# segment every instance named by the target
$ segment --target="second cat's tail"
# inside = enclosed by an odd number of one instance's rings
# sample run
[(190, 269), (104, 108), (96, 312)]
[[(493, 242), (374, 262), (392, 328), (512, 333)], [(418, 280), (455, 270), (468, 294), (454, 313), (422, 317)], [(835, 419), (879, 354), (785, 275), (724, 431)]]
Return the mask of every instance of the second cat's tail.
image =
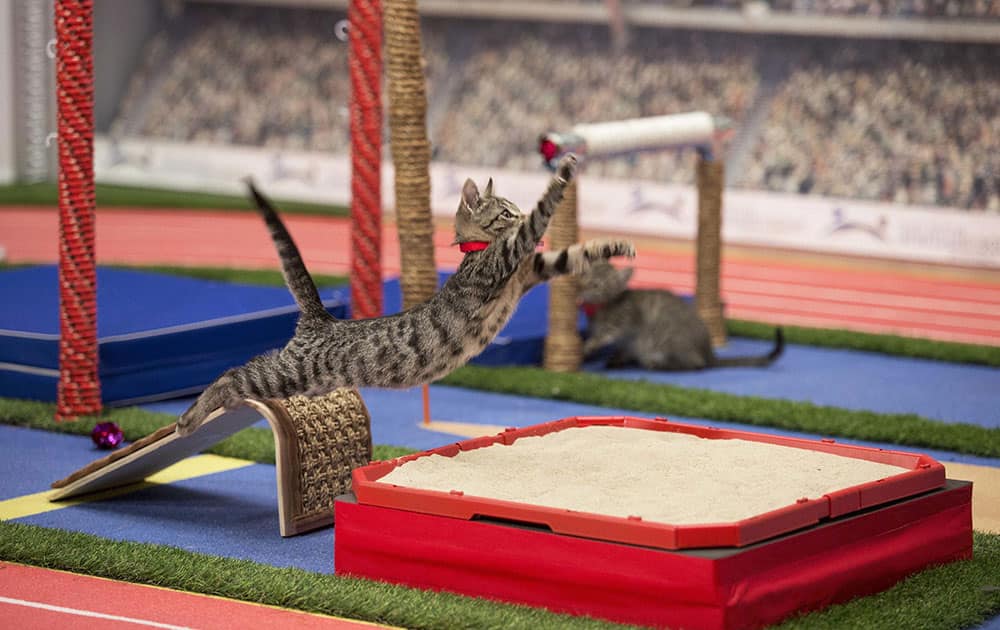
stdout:
[(759, 367), (769, 365), (783, 354), (785, 342), (782, 328), (777, 327), (775, 331), (775, 344), (771, 352), (764, 356), (754, 357), (718, 358), (715, 361), (713, 367)]
[(323, 305), (316, 287), (302, 259), (298, 248), (276, 210), (268, 199), (256, 189), (252, 179), (248, 176), (245, 180), (251, 197), (265, 221), (275, 245), (282, 263), (282, 272), (287, 285), (301, 311), (303, 318), (331, 317)]

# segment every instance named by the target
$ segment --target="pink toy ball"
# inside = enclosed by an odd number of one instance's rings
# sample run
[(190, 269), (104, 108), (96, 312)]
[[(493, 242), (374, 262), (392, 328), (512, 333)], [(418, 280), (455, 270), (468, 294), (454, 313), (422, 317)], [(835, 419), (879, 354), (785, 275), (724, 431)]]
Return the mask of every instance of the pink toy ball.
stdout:
[(124, 440), (123, 432), (116, 423), (110, 422), (98, 423), (91, 432), (91, 437), (96, 446), (101, 449), (111, 450), (120, 446)]

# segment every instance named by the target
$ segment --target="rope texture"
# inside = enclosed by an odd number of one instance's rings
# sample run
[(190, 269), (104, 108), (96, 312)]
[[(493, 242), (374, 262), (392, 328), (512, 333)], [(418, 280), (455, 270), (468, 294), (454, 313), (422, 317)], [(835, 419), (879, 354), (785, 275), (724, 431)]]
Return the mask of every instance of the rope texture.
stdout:
[(57, 0), (55, 6), (55, 26), (57, 42), (57, 78), (60, 236), (59, 277), (60, 301), (60, 373), (58, 385), (56, 419), (61, 421), (98, 413), (101, 409), (96, 321), (96, 284), (94, 240), (95, 198), (93, 175), (93, 93), (92, 36), (93, 0)]
[(404, 308), (409, 308), (429, 299), (437, 289), (437, 276), (434, 258), (432, 217), (430, 207), (430, 147), (426, 131), (427, 100), (421, 50), (420, 22), (415, 0), (385, 0), (385, 25), (387, 74), (389, 83), (389, 119), (392, 154), (395, 171), (395, 192), (398, 232), (401, 255), (401, 281)]
[(299, 464), (298, 477), (297, 516), (332, 512), (335, 496), (350, 492), (352, 472), (355, 468), (366, 465), (371, 462), (372, 446), (369, 411), (357, 390), (344, 388), (319, 397), (296, 396), (279, 401), (286, 411), (295, 432)]
[[(582, 362), (582, 342), (577, 328), (578, 314), (577, 298), (578, 292), (578, 283), (576, 277), (567, 275), (550, 281), (549, 325), (544, 348), (544, 367), (549, 370), (561, 372), (569, 372), (578, 370)], [(567, 188), (562, 201), (553, 216), (547, 232), (550, 250), (557, 251), (575, 244), (578, 240), (578, 174)]]
[(709, 330), (713, 345), (717, 347), (725, 344), (727, 340), (720, 291), (722, 202), (724, 178), (724, 163), (720, 160), (710, 160), (699, 157), (696, 167), (698, 195), (698, 216), (695, 301), (697, 310)]
[(382, 17), (381, 0), (351, 0), (348, 10), (349, 32), (349, 70), (352, 89), (351, 94), (350, 121), (352, 170), (352, 200), (351, 205), (352, 227), (351, 299), (353, 318), (379, 317), (382, 313), (381, 254), (381, 178), (382, 124), (381, 82), (382, 68)]

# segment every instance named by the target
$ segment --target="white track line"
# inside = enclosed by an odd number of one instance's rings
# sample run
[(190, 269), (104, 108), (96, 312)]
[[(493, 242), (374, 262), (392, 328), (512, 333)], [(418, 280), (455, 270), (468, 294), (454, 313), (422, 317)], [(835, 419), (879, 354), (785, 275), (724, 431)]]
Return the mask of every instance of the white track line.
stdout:
[(171, 630), (191, 630), (187, 627), (171, 625), (152, 621), (107, 614), (46, 604), (43, 603), (11, 598), (0, 596), (0, 603), (4, 603), (21, 606), (86, 617), (97, 618)]

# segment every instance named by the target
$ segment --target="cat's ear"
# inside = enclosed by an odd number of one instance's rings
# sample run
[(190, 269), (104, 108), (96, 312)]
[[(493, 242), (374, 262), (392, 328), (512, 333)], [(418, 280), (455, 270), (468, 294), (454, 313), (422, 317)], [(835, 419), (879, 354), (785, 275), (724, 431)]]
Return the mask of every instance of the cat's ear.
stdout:
[(627, 284), (630, 280), (632, 276), (634, 271), (634, 267), (625, 267), (618, 270), (619, 275), (624, 283)]
[(493, 181), (491, 177), (489, 179), (484, 192), (484, 197), (493, 197)]
[(478, 189), (474, 181), (470, 178), (465, 181), (462, 190), (462, 203), (470, 210), (474, 210), (479, 206), (480, 197)]

